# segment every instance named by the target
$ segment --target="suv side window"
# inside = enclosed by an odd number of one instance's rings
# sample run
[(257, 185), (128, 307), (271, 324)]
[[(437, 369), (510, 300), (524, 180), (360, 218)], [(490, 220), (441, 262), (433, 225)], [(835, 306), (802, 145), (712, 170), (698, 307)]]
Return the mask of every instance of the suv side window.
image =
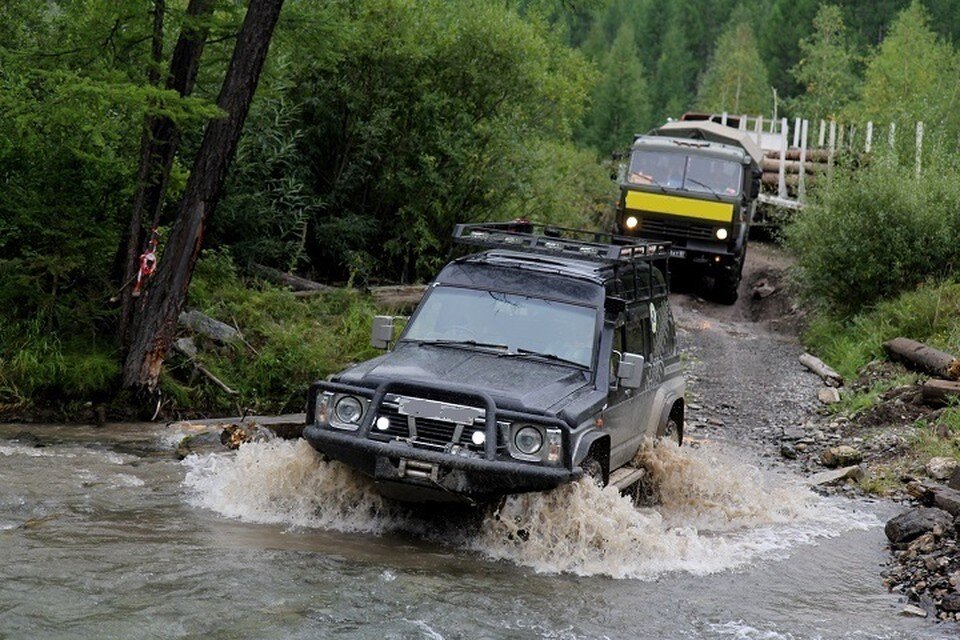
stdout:
[(649, 320), (637, 313), (633, 313), (630, 317), (626, 325), (626, 350), (632, 353), (639, 354), (649, 359), (650, 355), (649, 332)]

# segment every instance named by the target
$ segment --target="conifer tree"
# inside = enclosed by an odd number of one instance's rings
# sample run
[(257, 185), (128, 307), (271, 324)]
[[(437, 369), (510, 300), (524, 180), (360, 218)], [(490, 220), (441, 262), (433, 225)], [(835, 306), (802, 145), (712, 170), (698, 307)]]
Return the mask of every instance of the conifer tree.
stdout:
[(771, 100), (770, 88), (765, 68), (761, 60), (752, 28), (737, 12), (718, 39), (710, 62), (704, 74), (696, 100), (697, 108), (704, 111), (719, 113), (724, 111), (736, 114), (758, 114), (766, 112)]
[(797, 115), (810, 118), (836, 118), (843, 107), (856, 96), (859, 82), (855, 69), (857, 57), (848, 41), (846, 28), (840, 8), (835, 5), (823, 5), (814, 19), (814, 33), (800, 42), (802, 57), (791, 72), (796, 81), (805, 88), (805, 93), (790, 102), (791, 110)]

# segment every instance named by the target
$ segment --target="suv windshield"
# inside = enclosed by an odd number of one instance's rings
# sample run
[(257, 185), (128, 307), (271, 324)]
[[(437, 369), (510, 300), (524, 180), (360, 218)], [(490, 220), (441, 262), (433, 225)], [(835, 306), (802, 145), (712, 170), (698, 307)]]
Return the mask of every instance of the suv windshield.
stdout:
[(632, 154), (627, 180), (633, 184), (651, 184), (690, 191), (734, 195), (739, 193), (742, 168), (738, 163), (713, 157), (667, 152), (638, 151)]
[(543, 355), (548, 355), (589, 367), (592, 361), (597, 314), (593, 308), (513, 294), (441, 286), (433, 289), (420, 310), (408, 327), (403, 339), (409, 341), (474, 343), (485, 345), (503, 345), (510, 353), (531, 352)]

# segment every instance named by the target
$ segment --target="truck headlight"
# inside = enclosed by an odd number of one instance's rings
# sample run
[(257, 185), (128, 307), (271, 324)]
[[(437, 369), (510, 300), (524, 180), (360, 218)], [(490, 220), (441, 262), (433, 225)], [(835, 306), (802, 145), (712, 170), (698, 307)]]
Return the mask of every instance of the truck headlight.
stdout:
[(635, 216), (628, 216), (625, 221), (625, 225), (627, 229), (632, 230), (638, 226), (639, 222), (638, 218)]
[(525, 455), (534, 455), (538, 453), (543, 445), (543, 435), (540, 430), (535, 427), (527, 425), (522, 427), (517, 430), (514, 436), (514, 445), (517, 450)]
[(728, 229), (721, 227), (716, 230), (715, 235), (718, 240), (723, 240), (727, 239), (728, 235)]
[(359, 423), (363, 413), (363, 407), (360, 401), (356, 398), (352, 396), (344, 396), (335, 404), (335, 414), (338, 421), (347, 424), (355, 424)]

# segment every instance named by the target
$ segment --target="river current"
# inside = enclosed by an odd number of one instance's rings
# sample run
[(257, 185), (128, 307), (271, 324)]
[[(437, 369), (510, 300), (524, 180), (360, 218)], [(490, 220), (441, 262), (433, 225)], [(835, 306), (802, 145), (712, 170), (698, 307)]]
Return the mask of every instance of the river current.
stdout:
[[(891, 514), (891, 505), (817, 496), (789, 474), (762, 471), (737, 446), (707, 441), (681, 448), (662, 446), (647, 452), (643, 461), (657, 479), (660, 505), (638, 508), (628, 499), (583, 481), (551, 493), (512, 497), (494, 510), (416, 512), (380, 499), (369, 482), (337, 463), (323, 462), (305, 442), (277, 440), (243, 445), (239, 451), (174, 459), (169, 448), (180, 434), (157, 426), (131, 425), (101, 429), (8, 425), (0, 426), (0, 638), (743, 638), (748, 639), (955, 638), (958, 629), (898, 615), (903, 604), (884, 590), (879, 573), (887, 556), (881, 522)], [(41, 437), (42, 448), (18, 432), (28, 430)]]

